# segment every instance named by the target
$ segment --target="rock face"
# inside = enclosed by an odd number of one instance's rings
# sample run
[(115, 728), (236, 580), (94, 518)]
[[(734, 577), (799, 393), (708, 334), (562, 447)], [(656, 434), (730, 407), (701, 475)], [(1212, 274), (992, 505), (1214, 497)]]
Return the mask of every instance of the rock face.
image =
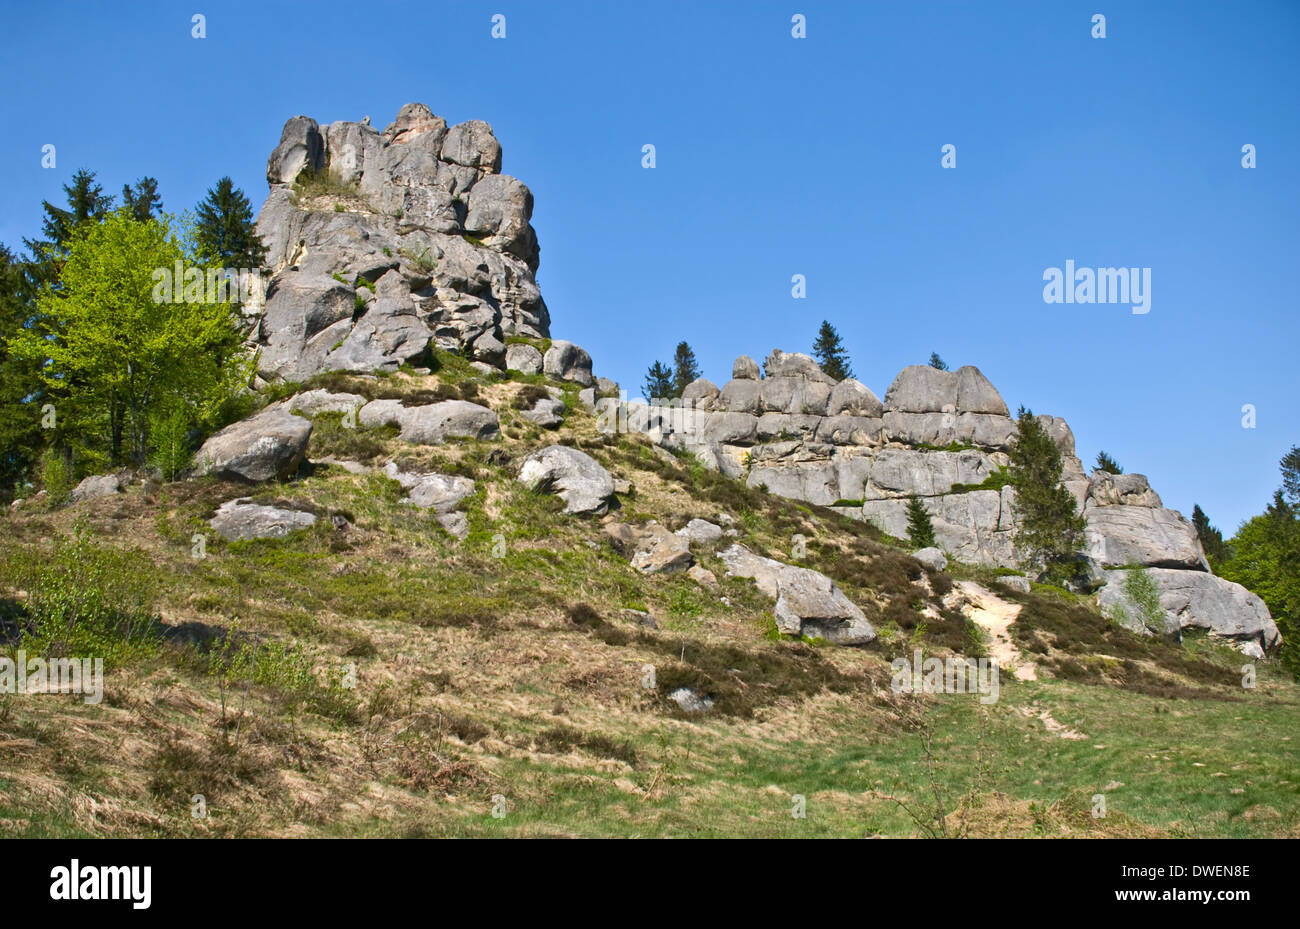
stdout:
[(531, 222), (533, 197), (524, 183), (501, 173), (501, 148), (488, 124), (473, 120), (450, 128), (423, 104), (407, 104), (383, 132), (360, 122), (338, 122), (324, 126), (303, 115), (290, 119), (267, 163), (269, 193), (256, 227), (268, 247), (269, 286), (252, 337), (260, 351), (259, 372), (262, 378), (300, 380), (328, 370), (372, 371), (419, 363), (432, 347), (460, 350), (497, 368), (506, 364), (506, 336), (549, 338), (549, 314), (535, 280), (540, 251)]
[[(1280, 634), (1262, 600), (1242, 586), (1203, 571), (1165, 568), (1147, 568), (1147, 572), (1159, 592), (1160, 605), (1166, 615), (1167, 626), (1165, 631), (1177, 633), (1192, 627), (1207, 629), (1215, 635), (1230, 640), (1248, 655), (1258, 658), (1281, 642)], [(1141, 614), (1127, 594), (1125, 583), (1130, 572), (1118, 570), (1105, 572), (1106, 583), (1099, 594), (1099, 606), (1109, 615), (1121, 617), (1131, 628)]]
[(312, 513), (250, 503), (246, 497), (224, 502), (209, 523), (222, 537), (232, 541), (260, 538), (281, 538), (291, 533), (314, 525), (317, 517)]
[(777, 627), (782, 633), (819, 637), (835, 644), (846, 645), (864, 644), (873, 640), (877, 635), (860, 609), (825, 575), (810, 569), (789, 565), (754, 554), (740, 544), (734, 544), (719, 554), (729, 575), (754, 579), (762, 592), (776, 600), (775, 615)]
[(532, 453), (525, 459), (517, 479), (537, 492), (556, 493), (566, 502), (565, 512), (572, 514), (602, 514), (607, 510), (609, 501), (614, 492), (613, 479), (606, 469), (586, 453), (567, 446), (555, 445)]
[(244, 420), (226, 427), (213, 435), (202, 445), (196, 456), (196, 474), (210, 473), (252, 481), (266, 481), (275, 478), (287, 478), (295, 473), (305, 457), (312, 430), (310, 421), (290, 413), (284, 404), (276, 404)]

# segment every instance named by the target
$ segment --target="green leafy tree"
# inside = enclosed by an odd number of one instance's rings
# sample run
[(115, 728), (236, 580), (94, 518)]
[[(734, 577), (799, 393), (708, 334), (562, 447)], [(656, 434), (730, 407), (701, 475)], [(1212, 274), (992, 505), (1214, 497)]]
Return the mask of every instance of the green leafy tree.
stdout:
[(671, 396), (680, 398), (686, 386), (701, 376), (701, 370), (697, 361), (694, 351), (686, 341), (682, 341), (676, 346), (673, 363), (672, 386)]
[(1279, 489), (1265, 512), (1244, 522), (1228, 543), (1229, 557), (1215, 569), (1219, 575), (1244, 586), (1263, 599), (1282, 635), (1281, 662), (1293, 676), (1300, 678), (1300, 510), (1287, 501), (1284, 489)]
[(141, 222), (160, 216), (162, 212), (162, 203), (157, 190), (157, 179), (145, 176), (138, 180), (135, 185), (124, 185), (122, 196), (123, 206), (134, 219)]
[(932, 352), (928, 363), (930, 367), (940, 370), (946, 371), (949, 370), (948, 364), (939, 356), (937, 352)]
[(1061, 483), (1063, 464), (1060, 452), (1052, 438), (1031, 411), (1022, 406), (1018, 411), (1016, 435), (1010, 453), (1009, 477), (1016, 490), (1015, 507), (1017, 514), (1016, 543), (1030, 563), (1038, 567), (1042, 579), (1055, 583), (1066, 581), (1077, 571), (1078, 556), (1083, 544), (1084, 519), (1077, 511), (1074, 497)]
[(908, 523), (908, 537), (911, 548), (917, 550), (935, 546), (936, 542), (933, 524), (927, 509), (919, 497), (913, 496), (908, 499), (906, 511)]
[(648, 368), (643, 388), (643, 394), (646, 401), (651, 401), (671, 398), (673, 394), (673, 374), (671, 369), (661, 361), (656, 361)]
[(824, 373), (838, 381), (853, 377), (849, 356), (839, 333), (829, 322), (824, 320), (821, 325), (816, 339), (813, 344), (813, 353)]
[(1217, 566), (1229, 556), (1228, 547), (1223, 538), (1220, 530), (1211, 524), (1209, 518), (1198, 504), (1194, 504), (1192, 519), (1197, 535), (1211, 567), (1217, 570)]
[(251, 370), (231, 304), (198, 299), (169, 302), (156, 298), (156, 269), (170, 271), (177, 261), (193, 264), (168, 220), (136, 221), (123, 209), (97, 224), (83, 226), (71, 241), (58, 290), (47, 288), (37, 297), (38, 314), (34, 324), (15, 333), (7, 343), (14, 356), (40, 365), (40, 383), (58, 411), (57, 441), (68, 442), (87, 463), (142, 464), (154, 448), (149, 441), (153, 424), (171, 409), (184, 409), (193, 428), (210, 426), (237, 390), (246, 384)]
[(1118, 475), (1123, 473), (1123, 469), (1115, 460), (1103, 450), (1098, 452), (1095, 468), (1101, 471), (1113, 474)]
[(241, 190), (235, 187), (229, 176), (220, 178), (196, 209), (195, 240), (198, 253), (208, 265), (222, 268), (255, 270), (262, 268), (266, 258), (267, 249), (255, 230), (254, 217), (250, 202)]

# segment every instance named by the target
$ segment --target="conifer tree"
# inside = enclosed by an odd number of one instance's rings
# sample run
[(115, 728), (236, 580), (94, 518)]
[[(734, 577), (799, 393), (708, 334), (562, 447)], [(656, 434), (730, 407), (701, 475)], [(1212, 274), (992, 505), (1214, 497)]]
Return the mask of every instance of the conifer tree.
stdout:
[(648, 368), (643, 388), (644, 398), (649, 402), (671, 398), (673, 390), (673, 378), (671, 369), (663, 363), (657, 360)]
[(1118, 475), (1123, 473), (1123, 468), (1109, 455), (1103, 450), (1097, 454), (1095, 469), (1105, 472)]
[(1018, 411), (1016, 435), (1009, 454), (1010, 459), (1009, 475), (1016, 490), (1015, 507), (1017, 514), (1016, 543), (1029, 561), (1040, 569), (1042, 579), (1059, 584), (1074, 574), (1076, 558), (1083, 544), (1084, 519), (1077, 511), (1074, 497), (1061, 483), (1063, 464), (1061, 454), (1054, 441), (1031, 411), (1022, 406)]
[(924, 504), (919, 497), (913, 496), (907, 502), (908, 535), (909, 543), (913, 551), (935, 546), (936, 542), (934, 530), (931, 518)]
[(824, 320), (821, 325), (816, 339), (813, 345), (813, 355), (818, 361), (823, 372), (837, 381), (853, 377), (849, 356), (837, 331), (829, 322)]
[(671, 397), (681, 397), (686, 386), (701, 376), (701, 371), (693, 350), (685, 340), (677, 345), (674, 356)]
[(930, 367), (940, 370), (946, 371), (949, 370), (948, 364), (939, 356), (937, 352), (932, 352), (928, 363)]
[(266, 247), (256, 232), (251, 204), (242, 191), (235, 187), (230, 177), (222, 177), (196, 208), (195, 236), (197, 253), (211, 266), (224, 268), (258, 270), (266, 260)]

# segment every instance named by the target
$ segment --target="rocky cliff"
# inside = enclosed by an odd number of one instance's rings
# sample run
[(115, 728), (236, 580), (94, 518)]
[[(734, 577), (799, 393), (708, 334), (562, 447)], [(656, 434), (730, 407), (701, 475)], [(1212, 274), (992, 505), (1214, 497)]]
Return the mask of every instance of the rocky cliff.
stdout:
[[(550, 316), (535, 281), (540, 249), (531, 222), (533, 198), (525, 184), (501, 172), (501, 148), (488, 124), (474, 120), (450, 127), (422, 104), (408, 104), (382, 133), (364, 121), (321, 125), (304, 115), (289, 119), (267, 165), (270, 192), (257, 222), (269, 250), (270, 282), (253, 331), (263, 381), (302, 381), (329, 370), (370, 373), (425, 366), (433, 349), (456, 350), (481, 367), (580, 383), (589, 410), (618, 385), (593, 379), (589, 355), (573, 343), (549, 340)], [(949, 372), (915, 365), (899, 373), (881, 399), (858, 380), (833, 381), (809, 355), (773, 351), (762, 368), (748, 356), (737, 359), (727, 384), (693, 381), (675, 410), (606, 398), (618, 421), (676, 452), (692, 453), (713, 470), (781, 496), (831, 507), (903, 538), (909, 497), (924, 499), (943, 550), (959, 561), (1018, 569), (1015, 493), (1003, 476), (1016, 426), (999, 392), (975, 366)], [(1142, 475), (1085, 474), (1064, 419), (1040, 416), (1065, 460), (1064, 482), (1086, 518), (1087, 556), (1103, 609), (1126, 606), (1125, 570), (1151, 567), (1172, 632), (1199, 626), (1234, 639), (1245, 651), (1260, 655), (1280, 638), (1260, 598), (1211, 574), (1190, 521), (1164, 504)], [(395, 421), (407, 441), (437, 441), (496, 432), (494, 412), (456, 399), (412, 408), (390, 399), (358, 405), (362, 425)], [(529, 415), (559, 418), (554, 409), (538, 407)]]
[(450, 127), (422, 104), (407, 104), (382, 133), (364, 121), (321, 125), (305, 115), (289, 119), (267, 164), (268, 196), (256, 224), (268, 248), (270, 280), (254, 338), (260, 351), (259, 373), (265, 380), (301, 380), (323, 371), (376, 371), (423, 363), (430, 346), (459, 350), (488, 365), (504, 365), (507, 336), (548, 337), (550, 316), (535, 281), (540, 249), (530, 222), (534, 199), (525, 184), (500, 172), (502, 152), (489, 124), (473, 120)]

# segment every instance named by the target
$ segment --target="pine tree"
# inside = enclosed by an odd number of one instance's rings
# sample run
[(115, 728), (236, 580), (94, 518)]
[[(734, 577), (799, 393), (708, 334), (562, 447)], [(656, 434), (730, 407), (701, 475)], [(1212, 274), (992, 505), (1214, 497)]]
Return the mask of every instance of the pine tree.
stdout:
[(681, 397), (686, 386), (701, 376), (701, 371), (693, 350), (686, 341), (681, 341), (676, 348), (674, 358), (674, 365), (672, 379), (672, 397)]
[(821, 325), (816, 339), (813, 345), (813, 354), (817, 359), (823, 372), (837, 381), (853, 377), (849, 356), (837, 331), (829, 322), (824, 320)]
[(157, 179), (146, 176), (137, 181), (134, 187), (124, 184), (122, 198), (123, 206), (134, 219), (141, 223), (160, 216), (162, 212), (162, 202), (157, 191)]
[(663, 363), (657, 360), (648, 368), (643, 388), (643, 397), (650, 402), (671, 398), (673, 393), (673, 378), (671, 369)]
[(930, 515), (920, 498), (913, 496), (908, 501), (906, 510), (908, 522), (908, 537), (910, 545), (913, 550), (919, 550), (924, 548), (935, 547), (936, 543), (934, 530)]
[(1084, 519), (1077, 511), (1074, 497), (1061, 483), (1063, 464), (1060, 451), (1043, 426), (1023, 405), (1018, 411), (1016, 436), (1010, 451), (1009, 477), (1016, 490), (1015, 507), (1018, 516), (1015, 541), (1030, 563), (1039, 566), (1043, 579), (1057, 584), (1074, 574), (1077, 555), (1083, 544)]
[(932, 352), (928, 363), (930, 367), (940, 370), (946, 371), (949, 370), (948, 364), (939, 356), (937, 352)]
[(30, 323), (33, 314), (32, 295), (25, 265), (6, 246), (0, 245), (0, 492), (6, 493), (27, 476), (42, 444), (40, 426), (42, 394), (39, 383), (39, 362), (14, 357), (7, 342)]
[(1103, 450), (1098, 453), (1095, 466), (1097, 470), (1117, 475), (1123, 474), (1123, 468), (1109, 455)]
[(256, 232), (251, 204), (242, 191), (234, 187), (231, 177), (222, 177), (196, 209), (196, 222), (195, 235), (197, 251), (210, 266), (232, 269), (260, 270), (266, 258), (266, 247)]
[(1227, 546), (1219, 529), (1210, 524), (1210, 520), (1198, 504), (1194, 504), (1192, 519), (1199, 540), (1208, 560), (1213, 568), (1228, 558), (1229, 554)]
[(1281, 492), (1284, 499), (1293, 507), (1300, 506), (1300, 446), (1293, 446), (1283, 457), (1279, 463), (1282, 474), (1282, 485)]
[(38, 259), (49, 260), (63, 257), (75, 232), (88, 221), (100, 221), (113, 209), (114, 201), (112, 196), (104, 194), (102, 187), (95, 182), (95, 173), (84, 168), (77, 171), (70, 184), (63, 186), (67, 199), (68, 209), (58, 208), (48, 201), (42, 202), (45, 215), (42, 225), (43, 240), (25, 240), (25, 245)]

